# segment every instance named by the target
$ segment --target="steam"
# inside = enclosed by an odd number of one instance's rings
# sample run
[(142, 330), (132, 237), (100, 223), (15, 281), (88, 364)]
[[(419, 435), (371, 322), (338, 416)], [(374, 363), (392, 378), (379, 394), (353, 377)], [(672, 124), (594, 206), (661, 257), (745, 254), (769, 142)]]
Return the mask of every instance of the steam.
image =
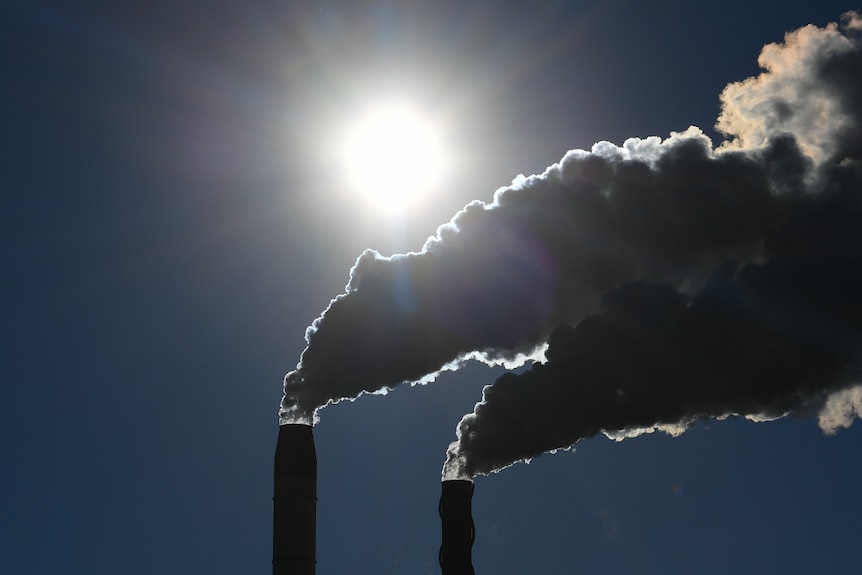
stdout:
[(784, 43), (766, 46), (760, 58), (763, 74), (725, 88), (717, 128), (729, 137), (717, 147), (695, 126), (664, 138), (629, 139), (620, 146), (600, 141), (588, 151), (574, 149), (540, 175), (520, 178), (496, 192), (491, 203), (472, 202), (438, 230), (418, 252), (385, 257), (369, 249), (357, 259), (346, 288), (306, 331), (307, 346), (295, 371), (286, 375), (280, 422), (312, 422), (321, 406), (410, 382), (425, 382), (471, 358), (512, 368), (531, 360), (542, 362), (523, 375), (508, 374), (484, 390), (482, 403), (458, 425), (458, 441), (450, 447), (445, 474), (451, 478), (485, 473), (602, 432), (620, 438), (656, 428), (679, 433), (693, 420), (737, 414), (764, 420), (805, 409), (820, 410), (824, 430), (848, 425), (858, 410), (860, 318), (854, 296), (860, 292), (862, 201), (862, 50), (858, 35), (860, 16), (849, 12), (844, 26), (806, 27), (787, 35)]

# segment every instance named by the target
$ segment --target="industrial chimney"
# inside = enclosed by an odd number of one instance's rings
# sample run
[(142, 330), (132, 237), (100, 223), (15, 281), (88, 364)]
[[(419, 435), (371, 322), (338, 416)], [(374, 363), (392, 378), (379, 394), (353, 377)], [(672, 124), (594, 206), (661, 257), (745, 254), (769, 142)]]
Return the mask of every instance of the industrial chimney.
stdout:
[(439, 513), (442, 523), (442, 542), (439, 554), (439, 562), (443, 575), (474, 575), (471, 550), (475, 535), (475, 530), (472, 517), (471, 504), (474, 486), (473, 482), (469, 480), (446, 480), (441, 482), (442, 492), (439, 505)]
[(302, 424), (289, 424), (280, 426), (274, 462), (274, 493), (273, 548), (272, 575), (314, 575), (316, 566), (316, 498), (317, 460), (311, 425)]

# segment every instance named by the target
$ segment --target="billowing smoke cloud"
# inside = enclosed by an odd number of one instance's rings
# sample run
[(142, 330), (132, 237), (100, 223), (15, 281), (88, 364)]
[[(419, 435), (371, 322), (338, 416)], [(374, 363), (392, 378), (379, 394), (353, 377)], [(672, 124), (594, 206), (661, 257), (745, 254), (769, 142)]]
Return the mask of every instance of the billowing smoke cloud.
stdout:
[[(484, 389), (482, 402), (458, 424), (458, 441), (451, 446), (444, 474), (448, 477), (466, 477), (490, 472), (550, 450), (564, 448), (601, 432), (616, 440), (658, 430), (676, 435), (697, 419), (741, 415), (760, 422), (803, 410), (819, 410), (821, 425), (828, 433), (849, 424), (862, 405), (859, 388), (845, 389), (862, 381), (862, 249), (851, 257), (825, 254), (808, 254), (776, 259), (765, 265), (749, 264), (736, 274), (734, 264), (721, 267), (691, 299), (663, 284), (630, 283), (606, 293), (606, 312), (588, 317), (575, 327), (561, 325), (551, 335), (545, 364), (537, 364), (521, 375), (507, 374)], [(857, 201), (855, 216), (862, 218)]]
[(471, 202), (417, 252), (389, 257), (368, 250), (356, 261), (347, 288), (306, 331), (307, 347), (296, 370), (286, 376), (281, 422), (310, 421), (322, 405), (411, 381), (425, 381), (469, 358), (515, 366), (531, 359), (546, 360), (520, 376), (507, 375), (485, 390), (482, 403), (458, 425), (458, 441), (450, 447), (446, 474), (461, 477), (487, 472), (602, 432), (618, 438), (657, 428), (678, 432), (695, 419), (739, 414), (762, 420), (805, 409), (819, 410), (824, 430), (848, 425), (858, 411), (860, 316), (853, 306), (860, 287), (862, 167), (862, 46), (857, 36), (859, 16), (847, 15), (846, 26), (806, 27), (763, 49), (763, 75), (725, 88), (718, 126), (731, 139), (716, 148), (697, 127), (661, 138), (631, 139), (620, 146), (601, 141), (589, 151), (573, 150), (539, 176), (523, 177), (496, 192), (492, 203)]
[[(780, 138), (755, 154), (736, 152), (716, 154), (705, 136), (692, 130), (665, 140), (631, 140), (621, 149), (606, 143), (597, 144), (591, 152), (574, 151), (542, 175), (524, 179), (496, 193), (493, 204), (471, 203), (427, 242), (421, 252), (385, 258), (373, 251), (364, 252), (352, 270), (347, 292), (336, 298), (307, 332), (308, 345), (297, 371), (287, 375), (282, 417), (307, 418), (324, 403), (421, 379), (471, 354), (488, 362), (518, 362), (539, 352), (553, 329), (561, 323), (575, 324), (587, 314), (598, 310), (602, 292), (628, 280), (669, 278), (676, 286), (697, 279), (728, 255), (748, 260), (760, 253), (766, 233), (792, 214), (803, 193), (801, 181), (807, 164), (790, 138)], [(782, 162), (795, 167), (795, 173), (782, 169)]]
[[(725, 148), (757, 149), (765, 145), (777, 134), (785, 133), (792, 134), (802, 151), (819, 162), (837, 161), (848, 155), (857, 158), (862, 150), (859, 129), (862, 110), (862, 85), (859, 80), (862, 69), (859, 56), (859, 37), (844, 35), (834, 23), (822, 29), (809, 25), (786, 35), (784, 44), (770, 44), (764, 47), (757, 62), (766, 71), (757, 77), (728, 85), (721, 94), (722, 110), (715, 127), (734, 138)], [(848, 33), (862, 28), (862, 19), (855, 13), (847, 13), (844, 17)]]

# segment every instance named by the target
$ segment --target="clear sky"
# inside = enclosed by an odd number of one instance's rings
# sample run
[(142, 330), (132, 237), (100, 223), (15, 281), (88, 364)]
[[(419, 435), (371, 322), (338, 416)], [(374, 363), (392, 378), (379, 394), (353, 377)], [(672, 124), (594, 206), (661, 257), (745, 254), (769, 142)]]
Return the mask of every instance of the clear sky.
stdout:
[[(0, 364), (0, 572), (16, 574), (266, 573), (270, 572), (272, 469), (283, 377), (300, 360), (306, 328), (345, 287), (352, 264), (367, 247), (386, 255), (415, 251), (470, 200), (488, 201), (517, 175), (540, 173), (571, 149), (699, 128), (717, 144), (723, 137), (714, 129), (724, 86), (757, 74), (760, 48), (807, 24), (823, 27), (860, 6), (843, 0), (814, 2), (627, 0), (533, 2), (297, 1), (166, 3), (27, 1), (6, 3), (0, 23), (3, 60), (1, 239), (3, 318)], [(862, 425), (824, 435), (813, 412), (764, 424), (734, 419), (698, 423), (678, 438), (657, 433), (617, 442), (599, 436), (579, 442), (574, 453), (546, 455), (476, 480), (474, 565), (477, 573), (857, 573), (862, 519)], [(315, 432), (319, 462), (318, 573), (437, 574), (439, 473), (459, 420), (503, 370), (474, 363), (427, 386), (400, 386), (385, 397), (369, 396), (323, 408)], [(385, 210), (345, 176), (340, 145), (370, 106), (393, 101), (408, 102), (436, 129), (445, 165), (414, 205), (396, 213)]]

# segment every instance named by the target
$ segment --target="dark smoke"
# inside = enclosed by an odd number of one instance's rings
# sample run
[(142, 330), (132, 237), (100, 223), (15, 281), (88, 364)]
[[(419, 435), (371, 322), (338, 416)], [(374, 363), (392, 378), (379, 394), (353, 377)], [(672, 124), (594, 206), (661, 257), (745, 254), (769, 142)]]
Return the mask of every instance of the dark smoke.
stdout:
[(459, 442), (450, 447), (449, 476), (484, 473), (603, 431), (621, 436), (645, 428), (681, 429), (693, 419), (736, 414), (770, 418), (810, 407), (851, 419), (860, 398), (848, 387), (856, 375), (860, 318), (851, 305), (859, 287), (862, 177), (860, 173), (862, 110), (858, 17), (850, 15), (844, 29), (807, 27), (788, 35), (784, 44), (765, 47), (761, 60), (765, 73), (724, 89), (718, 128), (731, 138), (716, 149), (697, 127), (662, 139), (630, 139), (621, 147), (602, 141), (587, 152), (575, 149), (540, 175), (520, 179), (496, 192), (493, 203), (471, 202), (417, 252), (388, 258), (367, 250), (352, 269), (349, 284), (307, 331), (308, 345), (296, 370), (286, 376), (281, 422), (310, 421), (322, 405), (411, 381), (422, 381), (469, 358), (515, 366), (529, 359), (548, 359), (523, 376), (506, 375), (485, 391), (483, 402), (459, 424)]
[(663, 284), (630, 283), (606, 293), (607, 312), (588, 317), (575, 327), (561, 325), (551, 334), (545, 362), (520, 375), (506, 374), (483, 390), (482, 402), (458, 426), (458, 441), (451, 446), (444, 475), (451, 478), (485, 474), (547, 451), (567, 447), (601, 432), (616, 440), (659, 429), (676, 435), (696, 420), (733, 414), (764, 421), (802, 410), (822, 410), (830, 394), (862, 382), (862, 303), (862, 249), (851, 257), (834, 257), (813, 255), (778, 259), (764, 265), (749, 264), (734, 276), (734, 265), (723, 266), (692, 299)]

